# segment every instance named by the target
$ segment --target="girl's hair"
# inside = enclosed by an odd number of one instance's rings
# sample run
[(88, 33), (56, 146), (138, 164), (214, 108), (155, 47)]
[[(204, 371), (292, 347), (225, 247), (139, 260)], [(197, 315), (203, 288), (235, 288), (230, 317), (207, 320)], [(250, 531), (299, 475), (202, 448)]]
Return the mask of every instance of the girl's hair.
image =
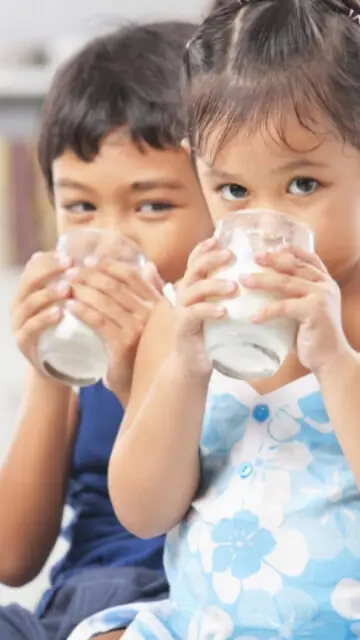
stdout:
[(185, 61), (187, 77), (187, 109), (189, 134), (191, 146), (198, 154), (202, 154), (210, 141), (211, 153), (215, 154), (235, 128), (245, 125), (248, 132), (268, 127), (270, 120), (281, 140), (286, 143), (286, 116), (292, 111), (303, 126), (314, 131), (318, 123), (319, 110), (329, 119), (343, 141), (349, 142), (360, 150), (360, 0), (215, 0), (212, 11), (187, 46)]

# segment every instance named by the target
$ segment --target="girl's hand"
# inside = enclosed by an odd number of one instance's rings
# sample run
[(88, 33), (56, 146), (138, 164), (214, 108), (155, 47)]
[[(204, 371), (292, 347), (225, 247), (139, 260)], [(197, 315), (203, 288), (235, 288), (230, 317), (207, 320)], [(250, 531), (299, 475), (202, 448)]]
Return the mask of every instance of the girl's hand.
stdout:
[(220, 320), (226, 316), (226, 309), (215, 299), (230, 298), (238, 291), (238, 283), (209, 277), (214, 271), (229, 264), (234, 259), (231, 251), (219, 249), (218, 241), (214, 238), (210, 238), (197, 246), (190, 256), (187, 269), (184, 277), (177, 288), (175, 334), (175, 352), (176, 360), (187, 374), (203, 377), (211, 376), (212, 367), (205, 350), (203, 331), (204, 320)]
[(126, 402), (131, 386), (133, 370), (137, 348), (147, 321), (155, 306), (159, 301), (163, 284), (154, 265), (146, 265), (143, 272), (138, 269), (110, 259), (103, 259), (96, 263), (91, 260), (84, 267), (69, 270), (67, 277), (72, 286), (73, 298), (68, 304), (69, 308), (79, 319), (92, 328), (102, 337), (108, 348), (110, 357), (105, 383), (122, 401)]
[(341, 313), (341, 294), (338, 285), (331, 277), (318, 256), (294, 247), (286, 247), (281, 252), (264, 254), (256, 256), (257, 263), (266, 269), (266, 271), (241, 278), (241, 282), (249, 289), (258, 289), (279, 294), (284, 298), (272, 303), (253, 316), (252, 321), (256, 323), (262, 323), (282, 317), (290, 318), (300, 323), (297, 338), (297, 352), (302, 365), (317, 375), (323, 367), (336, 360), (339, 354), (347, 352), (350, 348), (343, 331)]
[[(47, 253), (36, 253), (28, 262), (21, 277), (18, 292), (13, 302), (11, 310), (13, 332), (18, 347), (25, 357), (41, 374), (45, 375), (38, 366), (37, 357), (37, 344), (41, 333), (50, 327), (58, 324), (62, 316), (62, 306), (64, 302), (71, 294), (71, 288), (67, 282), (61, 281), (55, 282), (71, 265), (71, 260), (58, 255), (54, 252)], [(55, 280), (53, 285), (48, 283)]]

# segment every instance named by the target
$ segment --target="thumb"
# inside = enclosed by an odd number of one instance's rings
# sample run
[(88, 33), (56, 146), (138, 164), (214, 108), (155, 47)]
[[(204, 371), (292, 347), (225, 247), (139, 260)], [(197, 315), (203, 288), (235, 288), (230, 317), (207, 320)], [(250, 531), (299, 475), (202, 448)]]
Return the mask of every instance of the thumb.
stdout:
[(148, 262), (144, 266), (142, 272), (143, 277), (147, 282), (151, 284), (161, 293), (165, 284), (160, 275), (156, 267), (153, 263)]

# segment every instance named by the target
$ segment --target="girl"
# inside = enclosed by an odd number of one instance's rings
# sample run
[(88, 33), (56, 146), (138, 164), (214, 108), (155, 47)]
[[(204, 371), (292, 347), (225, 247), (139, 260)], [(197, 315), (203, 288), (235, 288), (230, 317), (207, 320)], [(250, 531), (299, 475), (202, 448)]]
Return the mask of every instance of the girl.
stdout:
[[(268, 306), (252, 318), (256, 324), (284, 316), (299, 322), (296, 346), (279, 372), (270, 379), (248, 384), (213, 375), (205, 352), (202, 327), (204, 319), (223, 317), (225, 310), (208, 299), (234, 295), (238, 284), (211, 279), (211, 273), (232, 258), (212, 240), (201, 244), (192, 254), (184, 280), (178, 285), (174, 324), (170, 307), (157, 310), (147, 328), (139, 351), (131, 399), (110, 463), (110, 492), (117, 515), (135, 534), (147, 537), (170, 531), (166, 548), (166, 569), (171, 591), (169, 600), (151, 607), (143, 604), (124, 638), (291, 640), (349, 640), (360, 636), (360, 501), (356, 483), (360, 483), (360, 355), (360, 42), (359, 11), (356, 3), (327, 0), (257, 0), (229, 4), (212, 12), (187, 48), (189, 131), (190, 147), (214, 223), (235, 210), (251, 208), (280, 210), (311, 227), (315, 234), (317, 255), (290, 248), (278, 254), (258, 255), (258, 262), (268, 270), (242, 280), (245, 287), (281, 293), (284, 299)], [(135, 610), (122, 608), (108, 612), (125, 626), (135, 616)], [(87, 638), (97, 628), (94, 621), (72, 638)], [(165, 344), (156, 347), (153, 337), (161, 331)]]

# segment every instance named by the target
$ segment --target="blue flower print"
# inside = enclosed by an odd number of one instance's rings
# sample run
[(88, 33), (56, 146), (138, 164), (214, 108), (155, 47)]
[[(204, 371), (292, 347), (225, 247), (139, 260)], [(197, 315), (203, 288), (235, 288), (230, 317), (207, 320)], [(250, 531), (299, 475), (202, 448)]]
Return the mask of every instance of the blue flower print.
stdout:
[(253, 514), (247, 511), (244, 511), (233, 519), (225, 519), (215, 526), (212, 532), (212, 536), (213, 542), (217, 545), (213, 552), (213, 568), (215, 572), (222, 573), (230, 569), (233, 576), (241, 580), (255, 573), (260, 569), (262, 560), (265, 556), (272, 552), (276, 545), (275, 540), (270, 532), (260, 527), (258, 518)]
[[(249, 409), (232, 395), (227, 393), (219, 395), (210, 395), (208, 400), (201, 443), (201, 463), (202, 473), (200, 490), (199, 495), (204, 494), (209, 488), (214, 486), (221, 479), (224, 468), (227, 466), (230, 453), (235, 444), (242, 441), (249, 416)], [(217, 486), (216, 493), (221, 493), (223, 481)]]
[(318, 474), (318, 479), (309, 474), (304, 474), (298, 479), (299, 487), (297, 495), (297, 500), (292, 503), (287, 516), (287, 521), (291, 526), (299, 529), (307, 539), (310, 558), (318, 560), (328, 560), (336, 558), (342, 551), (347, 550), (356, 558), (360, 559), (360, 504), (352, 473), (347, 469), (335, 468), (329, 473)]
[(278, 640), (346, 640), (350, 626), (336, 615), (330, 613), (330, 618), (319, 615), (319, 608), (317, 602), (306, 593), (298, 589), (288, 587), (282, 589), (274, 596), (262, 591), (244, 591), (239, 600), (237, 615), (237, 619), (241, 621), (241, 632), (254, 633), (259, 629), (260, 633), (267, 629), (269, 633), (266, 637)]
[(325, 425), (329, 423), (329, 418), (324, 405), (320, 390), (315, 392), (298, 400), (298, 405), (304, 417), (309, 419), (321, 425)]
[(202, 439), (201, 442), (201, 448), (204, 455), (228, 455), (235, 443), (243, 438), (247, 421), (249, 417), (249, 409), (231, 394), (222, 394), (220, 395), (210, 395), (208, 401), (205, 415)]

